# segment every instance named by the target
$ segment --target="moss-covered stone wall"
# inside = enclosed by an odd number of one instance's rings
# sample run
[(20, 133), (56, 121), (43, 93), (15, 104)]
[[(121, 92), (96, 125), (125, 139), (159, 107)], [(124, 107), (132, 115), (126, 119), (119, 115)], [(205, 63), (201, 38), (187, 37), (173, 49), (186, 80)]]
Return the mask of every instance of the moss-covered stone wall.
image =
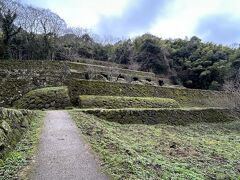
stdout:
[(82, 111), (84, 112), (95, 115), (100, 118), (104, 119), (108, 121), (115, 122), (123, 124), (149, 124), (149, 125), (162, 123), (166, 124), (175, 125), (185, 125), (191, 123), (201, 123), (199, 122), (213, 123), (224, 122), (236, 120), (238, 115), (230, 113), (228, 109), (205, 108), (201, 109), (200, 108), (196, 109), (136, 109), (102, 110), (104, 109), (99, 110), (95, 109)]
[(69, 62), (68, 64), (70, 68), (71, 69), (82, 72), (85, 72), (89, 70), (90, 68), (97, 72), (107, 72), (112, 71), (119, 74), (124, 74), (134, 76), (139, 76), (152, 77), (150, 78), (155, 77), (155, 74), (150, 72), (137, 71), (133, 70), (119, 68), (115, 66), (108, 66), (110, 67), (99, 65), (89, 64), (81, 63)]
[(18, 79), (31, 80), (34, 85), (38, 87), (53, 86), (58, 86), (62, 85), (69, 76), (70, 75), (70, 71), (66, 63), (62, 62), (52, 61), (10, 61), (4, 60), (0, 62), (0, 81), (3, 81), (11, 79)]
[[(160, 78), (156, 77), (154, 73), (139, 71), (132, 70), (119, 68), (115, 66), (108, 66), (110, 67), (105, 66), (89, 64), (68, 62), (71, 71), (71, 75), (73, 78), (82, 79), (97, 80), (104, 81), (128, 83), (134, 83), (149, 84), (157, 86), (159, 86), (159, 80), (163, 78)], [(165, 80), (162, 81), (165, 83)]]
[(48, 88), (44, 88), (31, 91), (15, 102), (13, 104), (14, 107), (22, 109), (63, 109), (67, 107), (70, 107), (71, 105), (67, 87), (50, 87)]
[[(65, 81), (65, 80), (70, 78), (75, 77), (75, 78), (79, 76), (80, 79), (85, 79), (85, 76), (87, 73), (91, 75), (105, 75), (109, 76), (109, 80), (116, 81), (120, 77), (125, 78), (126, 82), (131, 82), (133, 78), (137, 78), (141, 80), (151, 79), (152, 81), (156, 81), (156, 77), (154, 73), (117, 68), (115, 65), (110, 67), (90, 64), (69, 62), (55, 61), (29, 61), (31, 60), (25, 61), (8, 61), (4, 60), (0, 62), (0, 81), (4, 79), (32, 79), (35, 84), (39, 86), (45, 85), (58, 86), (62, 85)], [(81, 75), (84, 74), (84, 76)]]
[[(31, 90), (47, 87), (62, 86), (66, 84), (65, 82), (74, 79), (92, 79), (102, 81), (114, 81), (121, 82), (130, 83), (136, 79), (138, 80), (138, 83), (147, 84), (151, 84), (158, 85), (157, 79), (154, 79), (155, 75), (153, 73), (134, 71), (123, 69), (118, 68), (116, 72), (115, 68), (96, 65), (91, 65), (80, 63), (65, 62), (57, 61), (33, 61), (29, 60), (25, 61), (1, 60), (0, 65), (0, 107), (11, 107), (13, 102), (18, 99), (23, 95)], [(151, 82), (147, 81), (150, 80)]]
[(179, 108), (180, 106), (176, 101), (172, 99), (162, 98), (154, 98), (144, 97), (146, 98), (140, 97), (127, 97), (121, 96), (123, 97), (117, 96), (90, 96), (84, 95), (79, 97), (79, 103), (81, 108), (102, 108), (111, 109), (130, 108)]
[(80, 63), (90, 64), (103, 66), (112, 67), (110, 66), (115, 67), (116, 67), (124, 69), (127, 69), (127, 65), (114, 63), (115, 62), (104, 61), (91, 59), (85, 58), (78, 58), (80, 59), (72, 60), (71, 61), (71, 62), (75, 62)]
[(34, 85), (33, 85), (31, 80), (19, 79), (10, 79), (8, 80), (0, 81), (0, 107), (11, 107), (13, 102), (15, 101), (34, 88)]
[(186, 107), (225, 107), (227, 102), (221, 101), (226, 95), (224, 92), (212, 91), (201, 90), (185, 89), (172, 88), (162, 87), (158, 87), (146, 85), (130, 84), (118, 83), (95, 81), (73, 80), (68, 82), (69, 93), (72, 103), (76, 105), (78, 104), (79, 95), (88, 95), (111, 96), (119, 96), (142, 97), (150, 97), (169, 98), (173, 99), (180, 103), (181, 106)]
[(32, 118), (35, 114), (34, 112), (26, 110), (16, 110), (10, 109), (0, 108), (0, 160), (4, 155), (4, 154), (11, 150), (20, 139), (24, 132), (27, 130)]
[(13, 102), (15, 101), (31, 90), (45, 87), (54, 86), (62, 86), (65, 82), (65, 81), (69, 79), (70, 75), (70, 71), (65, 62), (47, 61), (20, 61), (4, 60), (0, 62), (0, 107), (11, 107)]

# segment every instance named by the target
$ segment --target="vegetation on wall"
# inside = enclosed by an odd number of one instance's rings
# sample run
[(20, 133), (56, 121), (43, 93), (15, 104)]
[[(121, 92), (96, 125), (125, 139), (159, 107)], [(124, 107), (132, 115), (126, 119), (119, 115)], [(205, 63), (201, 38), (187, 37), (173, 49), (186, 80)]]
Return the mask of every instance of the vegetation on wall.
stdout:
[(84, 95), (80, 95), (79, 98), (79, 103), (81, 108), (101, 108), (110, 109), (131, 108), (179, 108), (180, 106), (176, 100), (166, 98), (146, 97), (139, 97), (109, 96), (98, 96)]

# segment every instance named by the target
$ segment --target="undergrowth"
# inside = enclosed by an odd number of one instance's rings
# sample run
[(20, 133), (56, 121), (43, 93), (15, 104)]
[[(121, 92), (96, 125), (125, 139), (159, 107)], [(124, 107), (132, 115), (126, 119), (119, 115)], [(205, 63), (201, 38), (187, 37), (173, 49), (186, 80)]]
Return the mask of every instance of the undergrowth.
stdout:
[(143, 125), (139, 124), (135, 125), (121, 125), (117, 123), (105, 121), (94, 116), (79, 112), (72, 111), (70, 113), (87, 140), (101, 159), (103, 169), (114, 179), (240, 179), (240, 121), (225, 123), (204, 123), (192, 124), (185, 126), (174, 126), (161, 124), (155, 125)]

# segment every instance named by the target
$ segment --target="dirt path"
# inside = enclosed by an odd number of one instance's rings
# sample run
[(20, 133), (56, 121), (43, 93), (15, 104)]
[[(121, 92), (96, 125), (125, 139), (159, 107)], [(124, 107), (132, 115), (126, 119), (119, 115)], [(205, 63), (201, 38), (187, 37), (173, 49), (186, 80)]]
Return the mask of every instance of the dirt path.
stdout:
[(74, 123), (69, 116), (67, 112), (61, 111), (49, 111), (45, 120), (44, 127), (40, 144), (40, 147), (35, 169), (33, 172), (31, 179), (38, 180), (96, 180), (109, 179), (99, 171), (99, 167), (96, 160), (94, 158), (90, 153), (88, 147), (84, 142), (82, 136)]

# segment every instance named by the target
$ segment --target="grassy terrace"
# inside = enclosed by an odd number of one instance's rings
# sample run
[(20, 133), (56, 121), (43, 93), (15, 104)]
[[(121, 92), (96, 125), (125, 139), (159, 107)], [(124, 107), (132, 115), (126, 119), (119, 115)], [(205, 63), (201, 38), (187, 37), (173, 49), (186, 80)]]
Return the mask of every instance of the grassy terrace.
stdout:
[(101, 160), (103, 169), (114, 179), (240, 179), (240, 120), (224, 123), (197, 123), (184, 126), (175, 126), (163, 124), (152, 125), (134, 124), (126, 124), (122, 125), (117, 123), (105, 121), (92, 115), (88, 115), (82, 112), (71, 111), (70, 113), (87, 140), (91, 145), (94, 150), (99, 156)]

